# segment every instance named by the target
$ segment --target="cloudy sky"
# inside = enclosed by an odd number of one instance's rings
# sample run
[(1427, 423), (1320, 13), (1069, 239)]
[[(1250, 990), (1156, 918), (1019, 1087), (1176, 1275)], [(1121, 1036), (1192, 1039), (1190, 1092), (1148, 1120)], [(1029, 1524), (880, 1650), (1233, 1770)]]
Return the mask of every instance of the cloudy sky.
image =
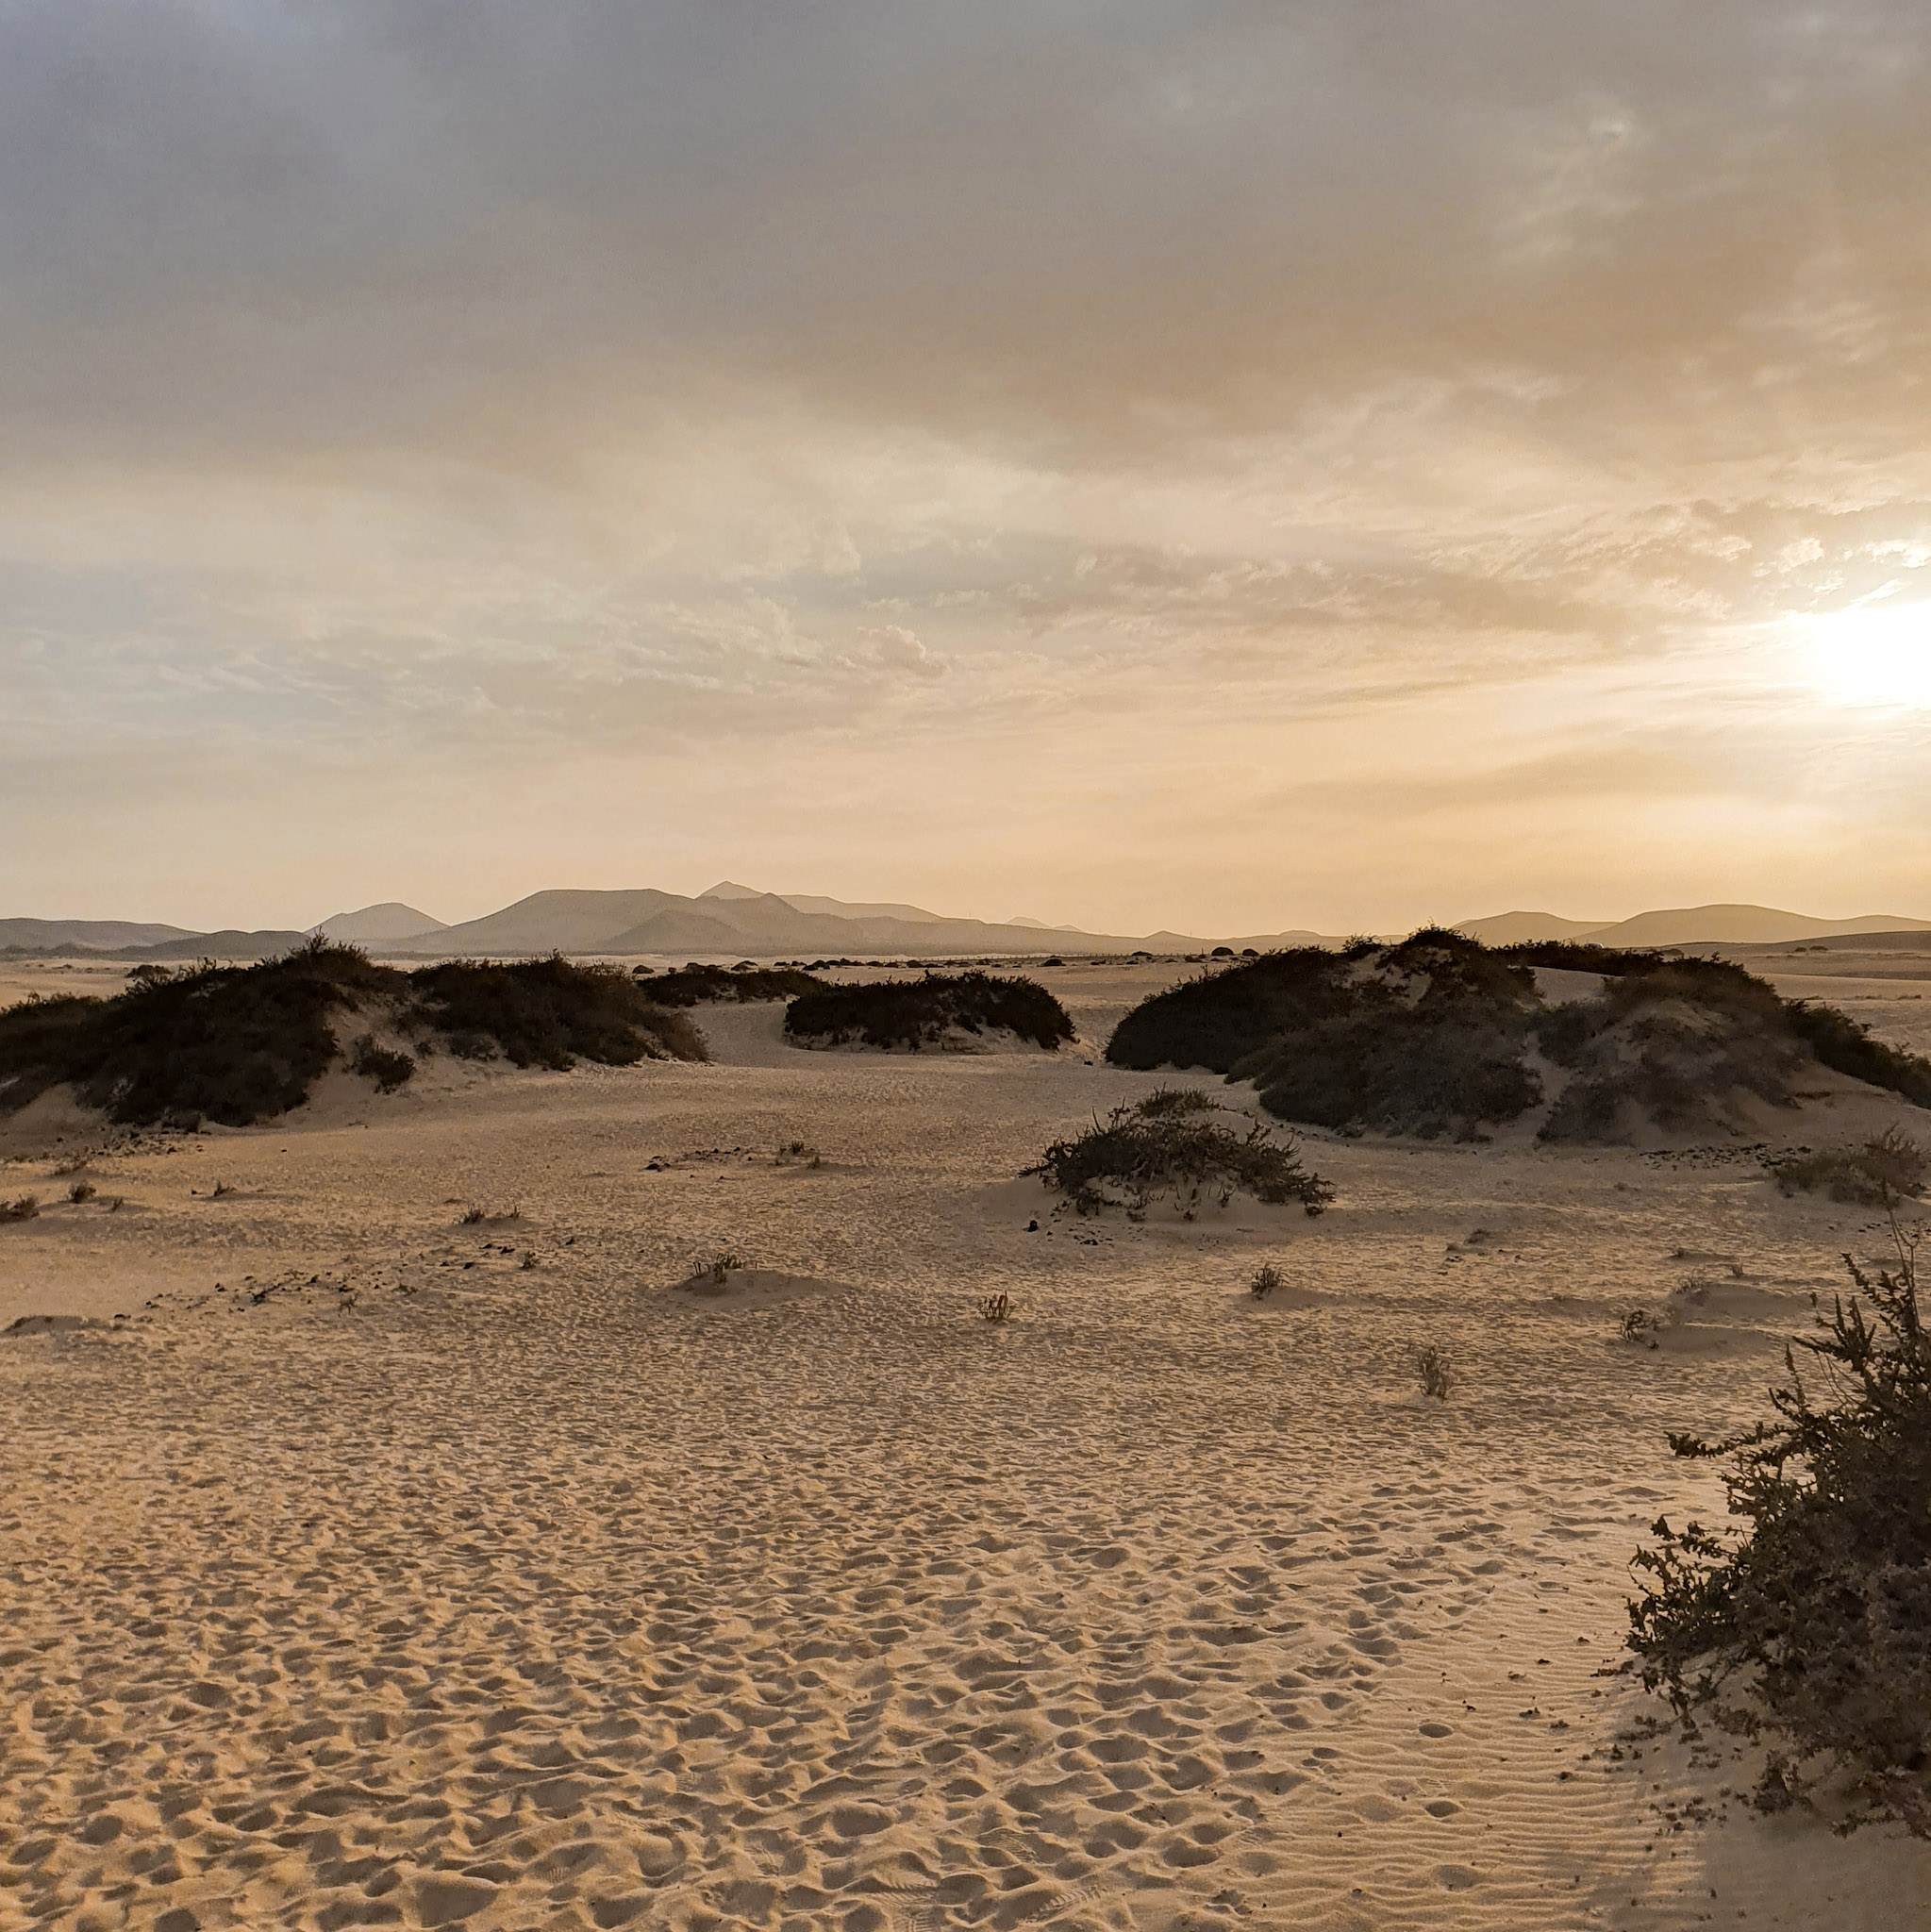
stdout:
[(454, 920), (545, 886), (749, 884), (1134, 930), (1376, 929), (1528, 906), (1596, 918), (1711, 899), (1931, 915), (1931, 34), (1922, 0), (0, 0), (0, 912), (285, 925), (390, 896)]

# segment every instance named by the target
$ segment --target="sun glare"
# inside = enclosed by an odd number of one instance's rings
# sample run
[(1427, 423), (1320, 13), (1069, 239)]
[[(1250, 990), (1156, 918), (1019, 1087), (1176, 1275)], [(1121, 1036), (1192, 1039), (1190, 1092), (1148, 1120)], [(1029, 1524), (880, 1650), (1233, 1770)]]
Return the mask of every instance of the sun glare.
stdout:
[(1931, 708), (1931, 602), (1856, 608), (1816, 620), (1810, 625), (1809, 655), (1816, 685), (1827, 700), (1839, 705), (1873, 708)]

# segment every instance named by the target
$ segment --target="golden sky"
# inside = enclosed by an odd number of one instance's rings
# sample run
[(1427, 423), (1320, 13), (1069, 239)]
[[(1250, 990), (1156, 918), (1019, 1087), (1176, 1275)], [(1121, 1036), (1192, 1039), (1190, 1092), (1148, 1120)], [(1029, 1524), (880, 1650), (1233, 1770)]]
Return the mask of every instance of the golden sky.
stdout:
[(1911, 2), (1239, 0), (919, 1), (15, 0), (0, 25), (0, 912), (284, 925), (391, 896), (456, 920), (543, 887), (749, 884), (1126, 930), (1385, 929), (1526, 906), (1593, 918), (1712, 899), (1931, 916), (1931, 14)]

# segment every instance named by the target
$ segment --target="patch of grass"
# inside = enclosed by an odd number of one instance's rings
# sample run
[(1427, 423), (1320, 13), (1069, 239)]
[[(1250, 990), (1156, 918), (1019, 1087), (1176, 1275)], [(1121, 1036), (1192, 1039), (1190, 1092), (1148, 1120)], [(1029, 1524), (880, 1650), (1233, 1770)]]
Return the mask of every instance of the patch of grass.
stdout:
[(1335, 1196), (1332, 1186), (1302, 1166), (1293, 1143), (1277, 1141), (1267, 1128), (1256, 1123), (1244, 1134), (1190, 1109), (1145, 1112), (1143, 1103), (1120, 1108), (1078, 1136), (1052, 1143), (1040, 1162), (1024, 1171), (1065, 1194), (1082, 1215), (1095, 1213), (1111, 1205), (1142, 1213), (1160, 1195), (1171, 1194), (1185, 1215), (1195, 1212), (1204, 1196), (1212, 1195), (1224, 1207), (1238, 1190), (1273, 1206), (1298, 1202), (1310, 1216), (1320, 1214)]
[(824, 989), (828, 983), (810, 973), (793, 968), (726, 968), (694, 963), (650, 978), (649, 998), (661, 1006), (682, 1008), (704, 1003), (789, 1000)]
[[(1845, 1255), (1851, 1289), (1815, 1320), (1818, 1332), (1785, 1347), (1786, 1381), (1770, 1391), (1775, 1418), (1714, 1442), (1688, 1433), (1669, 1438), (1677, 1456), (1724, 1459), (1729, 1513), (1745, 1527), (1722, 1534), (1690, 1520), (1680, 1531), (1659, 1517), (1634, 1561), (1645, 1574), (1643, 1592), (1629, 1603), (1630, 1644), (1646, 1687), (1665, 1693), (1688, 1726), (1701, 1711), (1730, 1731), (1771, 1740), (1773, 1747), (1755, 1802), (1769, 1812), (1804, 1801), (1816, 1766), (1851, 1773), (1853, 1807), (1839, 1828), (1890, 1818), (1931, 1839), (1931, 1345), (1918, 1300), (1918, 1252), (1924, 1228), (1901, 1224), (1894, 1194), (1889, 1204), (1892, 1262), (1871, 1271)], [(1798, 1365), (1799, 1351), (1823, 1373), (1809, 1384)]]
[(0, 1224), (19, 1223), (37, 1218), (40, 1212), (40, 1205), (37, 1197), (26, 1193), (8, 1202), (0, 1202)]
[[(396, 1024), (448, 1034), (451, 1052), (487, 1058), (500, 1052), (519, 1065), (568, 1066), (577, 1057), (625, 1065), (644, 1058), (703, 1058), (703, 1040), (687, 1019), (655, 1005), (621, 972), (553, 959), (511, 963), (455, 962), (407, 973), (374, 963), (354, 948), (315, 941), (281, 958), (244, 966), (203, 965), (137, 976), (115, 997), (31, 1000), (0, 1012), (0, 1113), (23, 1107), (55, 1085), (72, 1084), (79, 1099), (123, 1124), (189, 1129), (205, 1119), (241, 1126), (299, 1107), (337, 1054), (337, 1021), (344, 1013), (379, 1013)], [(398, 1074), (404, 1056), (375, 1051), (363, 1069), (379, 1081)]]
[(1022, 976), (1006, 977), (974, 970), (953, 974), (928, 973), (917, 980), (871, 982), (824, 988), (793, 999), (785, 1015), (785, 1032), (792, 1039), (825, 1045), (856, 1043), (881, 1049), (907, 1048), (915, 1051), (941, 1044), (952, 1036), (1007, 1030), (1050, 1052), (1075, 1036), (1073, 1024), (1060, 1003), (1038, 982)]
[(1931, 1154), (1894, 1127), (1857, 1147), (1782, 1156), (1767, 1160), (1766, 1165), (1780, 1192), (1788, 1197), (1799, 1192), (1825, 1192), (1834, 1202), (1883, 1208), (1889, 1201), (1923, 1195), (1931, 1168)]

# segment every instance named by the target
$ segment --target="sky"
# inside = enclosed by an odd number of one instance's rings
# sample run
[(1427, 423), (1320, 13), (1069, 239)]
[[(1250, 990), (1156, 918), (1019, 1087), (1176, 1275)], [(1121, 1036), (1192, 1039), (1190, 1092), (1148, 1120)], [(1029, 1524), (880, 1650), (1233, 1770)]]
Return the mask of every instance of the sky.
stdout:
[(1931, 20), (1920, 0), (1793, 6), (1775, 0), (0, 0), (0, 914), (285, 927), (391, 897), (459, 920), (545, 887), (750, 885), (1119, 931), (1383, 930), (1525, 907), (1607, 920), (1655, 906), (1752, 900), (1825, 915), (1931, 911)]

